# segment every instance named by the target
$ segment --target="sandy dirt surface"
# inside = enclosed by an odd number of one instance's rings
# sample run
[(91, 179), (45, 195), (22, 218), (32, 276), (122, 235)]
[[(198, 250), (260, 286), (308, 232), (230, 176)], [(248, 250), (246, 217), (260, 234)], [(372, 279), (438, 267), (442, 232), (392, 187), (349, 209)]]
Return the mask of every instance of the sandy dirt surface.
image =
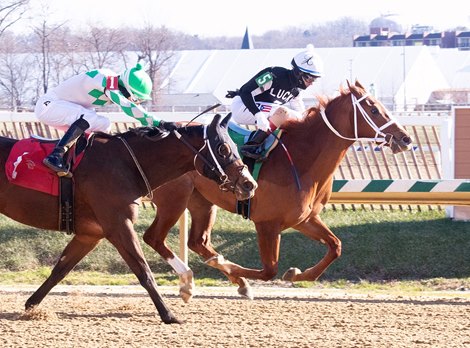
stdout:
[(24, 303), (37, 287), (0, 286), (0, 347), (163, 347), (198, 347), (202, 348), (219, 347), (313, 347), (407, 347), (435, 348), (440, 347), (470, 347), (470, 293), (434, 293), (415, 296), (381, 294), (347, 293), (343, 291), (255, 287), (256, 300), (241, 300), (236, 294), (236, 288), (198, 288), (198, 294), (187, 305), (178, 297), (176, 288), (159, 288), (166, 302), (179, 319), (186, 320), (184, 325), (166, 325), (161, 322), (150, 299), (140, 286), (118, 287), (57, 286), (34, 311), (24, 312)]

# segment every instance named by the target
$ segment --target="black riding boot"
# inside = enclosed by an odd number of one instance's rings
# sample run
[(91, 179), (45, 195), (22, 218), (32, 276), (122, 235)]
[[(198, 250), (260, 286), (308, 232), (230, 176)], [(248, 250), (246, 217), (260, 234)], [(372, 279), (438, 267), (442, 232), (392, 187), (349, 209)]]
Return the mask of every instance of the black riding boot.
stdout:
[(58, 176), (65, 176), (69, 174), (69, 168), (64, 164), (63, 159), (66, 152), (89, 127), (89, 123), (82, 118), (80, 118), (73, 123), (56, 145), (52, 152), (43, 160), (43, 164), (57, 173)]
[(260, 146), (261, 146), (269, 134), (266, 132), (262, 130), (258, 129), (247, 143), (240, 148), (240, 153), (244, 156), (257, 160), (261, 158), (262, 154), (261, 155), (262, 150)]

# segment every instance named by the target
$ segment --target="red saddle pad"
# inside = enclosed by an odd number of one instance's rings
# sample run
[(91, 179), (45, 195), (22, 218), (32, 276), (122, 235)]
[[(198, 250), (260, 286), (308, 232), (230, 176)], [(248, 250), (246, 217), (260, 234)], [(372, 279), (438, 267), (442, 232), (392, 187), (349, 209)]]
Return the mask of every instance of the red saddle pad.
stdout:
[[(14, 145), (10, 153), (5, 166), (6, 175), (10, 183), (30, 189), (46, 193), (55, 196), (59, 196), (59, 178), (56, 173), (42, 164), (43, 160), (52, 150), (56, 144), (49, 142), (42, 142), (33, 138), (27, 138), (19, 141)], [(83, 153), (75, 159), (74, 169), (77, 166), (83, 154)]]

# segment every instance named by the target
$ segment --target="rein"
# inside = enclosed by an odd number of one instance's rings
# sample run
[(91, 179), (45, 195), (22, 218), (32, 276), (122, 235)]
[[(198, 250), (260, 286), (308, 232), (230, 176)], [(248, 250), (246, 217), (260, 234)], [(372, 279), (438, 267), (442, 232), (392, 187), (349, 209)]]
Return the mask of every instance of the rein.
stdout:
[[(324, 108), (320, 109), (320, 113), (324, 122), (333, 133), (342, 139), (355, 141), (360, 140), (367, 141), (371, 141), (379, 143), (378, 147), (382, 147), (391, 141), (391, 136), (381, 132), (392, 124), (396, 124), (396, 120), (392, 119), (388, 122), (380, 127), (377, 126), (372, 120), (360, 103), (363, 100), (367, 98), (370, 94), (366, 94), (359, 99), (357, 99), (355, 95), (351, 92), (351, 97), (354, 110), (354, 132), (355, 138), (346, 137), (340, 134), (331, 124), (328, 119)], [(358, 136), (358, 114), (357, 112), (358, 108), (363, 118), (372, 129), (376, 132), (375, 137), (371, 138), (362, 138)], [(378, 137), (379, 134), (382, 137)]]
[(298, 174), (298, 173), (294, 164), (291, 156), (286, 146), (285, 145), (277, 135), (273, 133), (271, 133), (278, 141), (281, 145), (284, 150), (289, 161), (291, 166), (292, 173), (295, 179), (298, 190), (301, 191), (301, 187), (300, 180)]
[(118, 139), (120, 139), (123, 143), (131, 156), (146, 186), (148, 193), (146, 197), (150, 199), (151, 201), (153, 198), (153, 192), (150, 185), (148, 180), (133, 151), (127, 141), (123, 138), (119, 136), (118, 135)]

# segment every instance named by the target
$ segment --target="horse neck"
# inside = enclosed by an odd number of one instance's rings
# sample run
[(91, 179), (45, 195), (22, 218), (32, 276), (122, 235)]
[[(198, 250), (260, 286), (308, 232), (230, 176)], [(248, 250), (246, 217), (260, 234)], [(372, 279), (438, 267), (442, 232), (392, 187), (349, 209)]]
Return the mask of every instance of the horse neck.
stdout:
[[(195, 153), (181, 140), (177, 138), (174, 134), (170, 134), (166, 138), (156, 141), (152, 141), (140, 138), (133, 138), (131, 146), (139, 163), (149, 182), (152, 189), (154, 189), (161, 185), (182, 175), (189, 171), (194, 170), (194, 161)], [(204, 145), (203, 134), (203, 126), (192, 126), (185, 128), (181, 128), (179, 132), (188, 144), (198, 151)]]
[[(353, 141), (340, 138), (327, 126), (320, 115), (318, 115), (308, 123), (307, 127), (300, 127), (299, 132), (287, 132), (290, 137), (291, 146), (286, 145), (289, 150), (294, 149), (293, 157), (298, 158), (297, 162), (302, 163), (302, 171), (311, 173), (311, 175), (317, 177), (320, 173), (325, 177), (332, 176), (345, 156), (348, 149), (353, 143)], [(338, 120), (333, 120), (329, 122), (338, 123)]]

